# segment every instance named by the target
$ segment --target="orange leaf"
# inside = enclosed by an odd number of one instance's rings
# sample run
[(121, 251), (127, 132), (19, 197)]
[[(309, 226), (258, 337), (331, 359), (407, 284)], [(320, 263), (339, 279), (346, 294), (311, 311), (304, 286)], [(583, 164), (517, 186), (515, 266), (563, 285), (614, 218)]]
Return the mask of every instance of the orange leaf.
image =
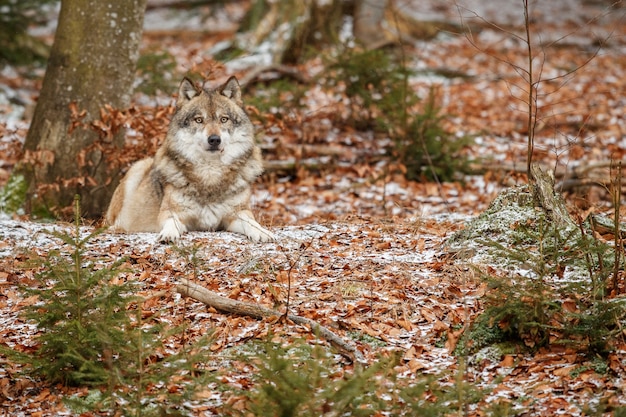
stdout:
[(513, 367), (514, 365), (514, 359), (515, 359), (513, 355), (505, 355), (499, 365), (502, 367)]

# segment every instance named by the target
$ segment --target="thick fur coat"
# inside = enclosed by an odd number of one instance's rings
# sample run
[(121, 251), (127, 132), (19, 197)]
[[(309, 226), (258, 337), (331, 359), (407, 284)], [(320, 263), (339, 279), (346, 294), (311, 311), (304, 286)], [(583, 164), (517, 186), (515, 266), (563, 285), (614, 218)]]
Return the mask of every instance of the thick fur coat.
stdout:
[(241, 90), (236, 78), (231, 77), (226, 83), (214, 90), (199, 89), (186, 77), (181, 83), (175, 109), (166, 138), (154, 157), (138, 161), (131, 167), (114, 193), (106, 215), (107, 222), (117, 231), (130, 232), (159, 232), (159, 240), (163, 242), (173, 242), (179, 239), (182, 233), (192, 230), (225, 230), (242, 234), (254, 241), (274, 241), (274, 235), (256, 222), (250, 209), (251, 185), (262, 172), (263, 166), (260, 149), (255, 145), (253, 125), (244, 111), (241, 96)]

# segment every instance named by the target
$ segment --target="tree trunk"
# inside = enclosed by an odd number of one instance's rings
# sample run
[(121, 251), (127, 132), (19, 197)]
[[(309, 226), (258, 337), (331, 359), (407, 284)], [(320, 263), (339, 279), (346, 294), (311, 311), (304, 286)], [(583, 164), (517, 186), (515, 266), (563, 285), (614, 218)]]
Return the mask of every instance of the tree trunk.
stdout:
[(378, 45), (382, 45), (390, 41), (386, 35), (382, 24), (385, 19), (385, 13), (388, 1), (386, 0), (371, 1), (367, 0), (355, 0), (355, 7), (353, 25), (353, 34), (356, 41), (361, 45), (368, 49), (375, 49)]
[(332, 44), (337, 42), (341, 26), (345, 3), (340, 0), (321, 1), (317, 0), (279, 0), (270, 2), (266, 0), (255, 0), (243, 21), (239, 31), (239, 35), (235, 40), (234, 48), (251, 54), (268, 55), (267, 63), (294, 63), (300, 61), (306, 48), (320, 48), (325, 44)]
[[(90, 127), (91, 122), (99, 120), (106, 104), (111, 109), (123, 109), (129, 106), (143, 22), (146, 0), (62, 0), (60, 16), (41, 92), (24, 147), (25, 156), (18, 170), (24, 177), (28, 185), (26, 208), (31, 214), (63, 215), (65, 209), (71, 206), (75, 193), (81, 196), (82, 211), (86, 217), (99, 217), (106, 208), (116, 183), (116, 174), (102, 151), (107, 146), (122, 146), (125, 131), (119, 126), (105, 126), (100, 130)], [(81, 123), (77, 123), (77, 113)]]
[[(347, 27), (345, 17), (352, 16), (352, 38), (358, 46), (369, 50), (376, 49), (405, 40), (433, 38), (442, 30), (460, 33), (467, 29), (453, 22), (441, 21), (418, 20), (406, 13), (392, 1), (383, 0), (254, 0), (240, 26), (238, 35), (231, 44), (217, 59), (229, 60), (243, 51), (248, 59), (253, 54), (259, 58), (248, 62), (261, 62), (266, 65), (275, 64), (290, 64), (300, 62), (307, 52), (311, 54), (348, 39), (350, 34), (344, 33)], [(472, 31), (480, 31), (480, 27), (472, 27)]]
[(242, 24), (237, 47), (250, 53), (269, 52), (272, 63), (294, 63), (300, 61), (307, 48), (320, 49), (327, 45), (336, 44), (339, 40), (345, 14), (353, 14), (353, 34), (356, 41), (366, 48), (374, 47), (388, 42), (382, 27), (387, 7), (387, 0), (370, 1), (366, 0), (343, 1), (339, 0), (322, 1), (318, 0), (280, 0), (272, 2), (265, 0), (255, 0)]

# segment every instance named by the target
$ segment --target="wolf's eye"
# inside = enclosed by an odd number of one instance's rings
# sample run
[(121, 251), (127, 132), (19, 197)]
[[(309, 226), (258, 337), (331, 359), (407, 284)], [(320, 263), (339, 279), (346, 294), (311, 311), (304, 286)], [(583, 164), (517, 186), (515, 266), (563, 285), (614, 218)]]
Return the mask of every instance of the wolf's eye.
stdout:
[(223, 117), (220, 117), (220, 122), (223, 123), (227, 123), (229, 120), (229, 118), (225, 116), (221, 116)]
[(196, 117), (195, 116), (194, 121), (199, 124), (203, 123), (203, 118), (201, 117)]

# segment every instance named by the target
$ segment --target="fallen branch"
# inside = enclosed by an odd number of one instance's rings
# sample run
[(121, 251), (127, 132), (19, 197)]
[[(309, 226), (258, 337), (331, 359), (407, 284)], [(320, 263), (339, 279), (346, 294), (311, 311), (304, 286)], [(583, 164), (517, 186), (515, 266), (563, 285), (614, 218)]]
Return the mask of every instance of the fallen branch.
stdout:
[(271, 153), (284, 153), (285, 150), (292, 153), (311, 155), (317, 157), (345, 157), (347, 154), (350, 158), (354, 155), (362, 157), (371, 154), (371, 150), (363, 150), (363, 151), (350, 147), (339, 145), (326, 145), (316, 144), (312, 145), (308, 144), (299, 144), (280, 143), (279, 145), (273, 144), (259, 144), (259, 146), (264, 152)]
[[(186, 279), (181, 279), (181, 283), (176, 286), (176, 291), (184, 296), (190, 297), (218, 310), (229, 313), (248, 316), (259, 319), (276, 316), (278, 317), (282, 315), (280, 312), (254, 304), (231, 299), (219, 295), (199, 285), (193, 283)], [(326, 340), (330, 343), (344, 356), (353, 361), (364, 362), (364, 358), (356, 346), (345, 340), (344, 340), (327, 328), (312, 320), (307, 318), (290, 314), (286, 318), (297, 324), (309, 326), (313, 332)]]
[(253, 70), (238, 81), (242, 88), (245, 88), (257, 81), (261, 79), (264, 73), (275, 73), (279, 75), (274, 75), (270, 78), (278, 79), (282, 76), (289, 77), (302, 84), (308, 84), (311, 82), (310, 78), (299, 69), (285, 65), (279, 64), (272, 64), (264, 66), (258, 67)]
[[(626, 161), (601, 161), (596, 162), (572, 167), (565, 167), (559, 166), (554, 173), (554, 178), (559, 180), (555, 185), (555, 189), (561, 192), (570, 191), (577, 188), (596, 186), (606, 189), (611, 181), (611, 177), (607, 174), (597, 173), (619, 163), (626, 168)], [(466, 173), (473, 175), (482, 175), (488, 172), (500, 172), (520, 174), (526, 173), (526, 167), (518, 164), (497, 163), (483, 162), (473, 162), (468, 165)], [(551, 169), (544, 165), (541, 170), (546, 171)]]
[(264, 160), (264, 172), (269, 173), (289, 173), (297, 171), (299, 167), (309, 171), (313, 171), (332, 168), (334, 164), (330, 162), (319, 159), (313, 158), (301, 159), (292, 158), (285, 160)]
[(578, 188), (596, 186), (606, 190), (609, 186), (611, 181), (610, 178), (602, 179), (588, 178), (584, 178), (578, 179), (572, 178), (561, 181), (555, 185), (555, 189), (560, 192), (566, 192), (571, 191)]
[[(594, 231), (602, 235), (607, 234), (616, 234), (616, 229), (614, 220), (606, 216), (594, 214), (591, 217), (592, 223), (592, 227)], [(621, 239), (626, 239), (626, 224), (620, 223), (618, 228)]]

